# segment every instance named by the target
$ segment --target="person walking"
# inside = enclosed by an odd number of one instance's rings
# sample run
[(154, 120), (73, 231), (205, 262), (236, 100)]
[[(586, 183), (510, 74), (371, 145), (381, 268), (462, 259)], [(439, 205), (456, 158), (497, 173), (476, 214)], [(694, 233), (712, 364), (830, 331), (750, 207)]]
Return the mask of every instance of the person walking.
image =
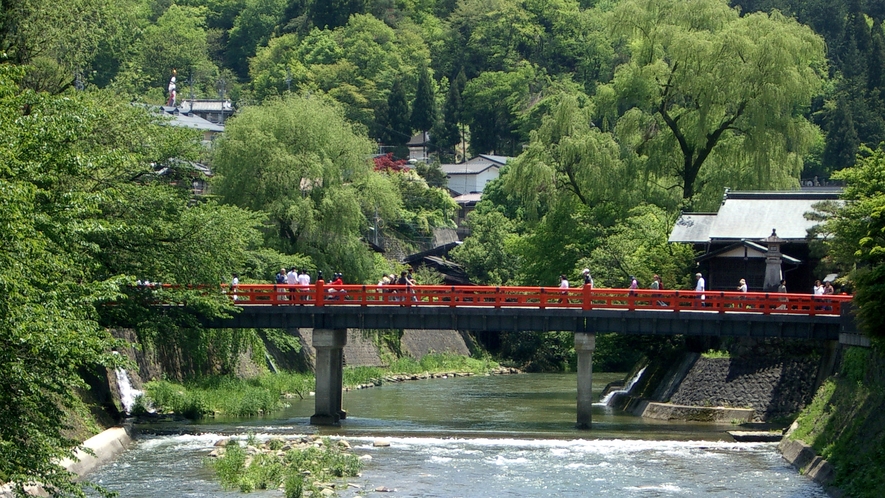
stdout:
[[(559, 287), (560, 291), (563, 296), (567, 296), (569, 287), (569, 283), (565, 274), (560, 274), (560, 283)], [(559, 303), (567, 302), (567, 298), (561, 298)]]
[(237, 292), (239, 283), (238, 274), (233, 272), (232, 276), (230, 288), (234, 301), (238, 300)]
[(739, 281), (739, 285), (738, 285), (737, 289), (739, 292), (746, 293), (748, 290), (747, 284), (745, 279), (741, 278)]
[[(653, 274), (653, 280), (650, 286), (650, 289), (655, 290), (662, 290), (663, 286), (661, 281), (661, 277), (657, 274)], [(666, 306), (666, 302), (659, 300), (657, 302), (658, 306)], [(660, 294), (653, 294), (653, 297), (660, 297)]]
[(286, 284), (286, 272), (285, 268), (281, 268), (275, 275), (275, 283), (277, 287), (278, 300), (285, 300), (285, 296), (279, 296), (279, 294), (284, 294), (284, 289), (279, 287)]
[(701, 305), (704, 306), (705, 296), (706, 295), (702, 293), (705, 291), (705, 279), (699, 271), (695, 276), (696, 280), (696, 284), (695, 291), (701, 293), (699, 297), (701, 301)]
[[(780, 293), (787, 293), (786, 280), (782, 279), (780, 282), (777, 292)], [(787, 304), (783, 304), (779, 306), (778, 305), (777, 309), (787, 309)], [(780, 298), (779, 297), (779, 301), (785, 302), (788, 301), (788, 298), (784, 297)]]
[(295, 293), (297, 292), (298, 278), (298, 273), (296, 268), (292, 267), (286, 275), (286, 283), (289, 287), (290, 301), (295, 301), (296, 299)]
[(588, 268), (584, 268), (586, 269), (583, 269), (582, 274), (583, 282), (585, 286), (589, 285), (592, 290), (594, 283), (590, 271)]
[(301, 296), (301, 301), (307, 301), (308, 299), (307, 295), (310, 291), (309, 287), (311, 282), (311, 278), (309, 274), (306, 269), (302, 269), (302, 271), (297, 275), (296, 279), (296, 283), (299, 287), (298, 291), (305, 294)]

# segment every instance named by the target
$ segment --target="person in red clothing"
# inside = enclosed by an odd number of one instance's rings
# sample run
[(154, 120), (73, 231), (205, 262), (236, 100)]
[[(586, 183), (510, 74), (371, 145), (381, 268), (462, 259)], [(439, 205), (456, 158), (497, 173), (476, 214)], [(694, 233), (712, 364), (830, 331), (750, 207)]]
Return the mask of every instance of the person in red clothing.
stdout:
[(340, 287), (344, 284), (341, 272), (333, 274), (333, 279), (330, 283), (329, 293), (333, 293), (330, 299), (335, 300), (340, 300), (341, 296), (337, 293), (341, 293), (346, 292)]

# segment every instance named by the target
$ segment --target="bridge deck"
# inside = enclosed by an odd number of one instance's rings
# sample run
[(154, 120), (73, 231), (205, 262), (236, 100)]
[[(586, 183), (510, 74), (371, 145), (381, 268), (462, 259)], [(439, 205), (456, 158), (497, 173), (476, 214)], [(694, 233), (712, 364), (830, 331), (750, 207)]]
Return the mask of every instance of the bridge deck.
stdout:
[(836, 340), (842, 330), (853, 329), (853, 319), (841, 308), (852, 298), (841, 295), (819, 296), (800, 294), (674, 291), (668, 290), (575, 288), (564, 291), (558, 288), (469, 286), (379, 286), (351, 285), (331, 286), (320, 283), (307, 287), (276, 285), (240, 285), (235, 289), (226, 289), (242, 311), (230, 319), (213, 321), (207, 326), (285, 328), (303, 327), (383, 329), (387, 328), (448, 329), (479, 331), (525, 330), (544, 331), (603, 332), (668, 335), (678, 334), (757, 337), (782, 337)]

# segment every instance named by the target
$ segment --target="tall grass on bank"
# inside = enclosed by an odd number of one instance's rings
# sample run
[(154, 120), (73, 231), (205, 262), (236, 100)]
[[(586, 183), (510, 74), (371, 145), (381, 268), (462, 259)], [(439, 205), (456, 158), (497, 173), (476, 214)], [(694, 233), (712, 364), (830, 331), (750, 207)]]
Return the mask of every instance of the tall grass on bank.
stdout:
[[(192, 419), (216, 415), (239, 416), (256, 416), (284, 408), (284, 396), (306, 397), (315, 387), (315, 379), (313, 374), (283, 372), (276, 374), (267, 374), (251, 379), (240, 379), (229, 376), (208, 377), (179, 384), (164, 380), (148, 382), (145, 386), (145, 397), (139, 399), (135, 409), (135, 414), (143, 413), (147, 404), (162, 412), (173, 412)], [(426, 373), (461, 372), (480, 374), (489, 372), (499, 367), (496, 362), (485, 359), (475, 359), (451, 353), (431, 353), (418, 360), (406, 357), (395, 360), (388, 368), (366, 367), (345, 368), (343, 383), (348, 387), (380, 383), (384, 377), (400, 374), (412, 375)]]
[(254, 416), (278, 410), (283, 407), (283, 396), (305, 397), (314, 387), (314, 377), (310, 374), (288, 373), (273, 374), (268, 374), (252, 379), (240, 379), (228, 376), (214, 376), (179, 384), (164, 380), (148, 382), (145, 386), (145, 400), (141, 400), (136, 409), (136, 413), (148, 403), (161, 412), (172, 412), (194, 419), (209, 415)]

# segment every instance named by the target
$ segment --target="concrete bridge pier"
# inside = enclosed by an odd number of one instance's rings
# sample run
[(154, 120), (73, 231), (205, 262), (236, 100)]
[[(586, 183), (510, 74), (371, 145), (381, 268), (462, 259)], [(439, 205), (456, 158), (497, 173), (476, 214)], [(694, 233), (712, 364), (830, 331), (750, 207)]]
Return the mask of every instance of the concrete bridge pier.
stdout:
[(314, 328), (312, 336), (312, 346), (316, 349), (315, 368), (316, 385), (315, 396), (315, 413), (310, 419), (310, 424), (338, 426), (341, 420), (346, 418), (346, 413), (342, 408), (343, 374), (343, 349), (347, 341), (347, 329), (324, 329)]
[(574, 338), (575, 349), (577, 356), (577, 428), (587, 430), (591, 429), (592, 409), (592, 359), (595, 348), (595, 333), (575, 333)]

